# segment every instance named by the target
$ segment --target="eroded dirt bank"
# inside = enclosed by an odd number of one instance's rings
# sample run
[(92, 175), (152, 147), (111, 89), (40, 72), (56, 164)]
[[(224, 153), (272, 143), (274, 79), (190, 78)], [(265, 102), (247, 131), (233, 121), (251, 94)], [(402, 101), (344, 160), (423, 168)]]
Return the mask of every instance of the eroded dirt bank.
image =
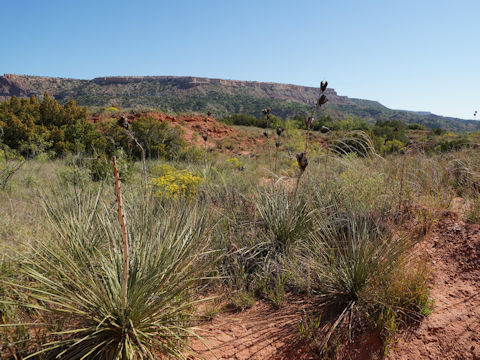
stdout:
[(388, 357), (389, 360), (424, 359), (480, 359), (480, 225), (466, 224), (457, 218), (455, 214), (450, 214), (449, 218), (439, 221), (433, 231), (419, 247), (418, 251), (423, 252), (431, 262), (432, 274), (432, 284), (431, 297), (435, 303), (432, 313), (417, 326), (408, 329), (400, 334)]

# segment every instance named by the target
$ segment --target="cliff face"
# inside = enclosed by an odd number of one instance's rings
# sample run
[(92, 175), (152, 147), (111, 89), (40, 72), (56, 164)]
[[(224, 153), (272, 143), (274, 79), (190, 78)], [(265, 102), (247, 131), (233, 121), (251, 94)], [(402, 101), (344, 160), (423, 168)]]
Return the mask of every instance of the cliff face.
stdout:
[[(79, 105), (96, 107), (119, 106), (123, 108), (147, 109), (156, 109), (168, 112), (211, 112), (218, 117), (233, 113), (244, 113), (261, 117), (261, 108), (270, 107), (273, 114), (284, 117), (308, 114), (318, 95), (318, 88), (266, 82), (242, 81), (193, 77), (157, 76), (138, 76), (100, 77), (90, 80), (85, 80), (6, 74), (0, 77), (0, 101), (8, 99), (12, 96), (27, 97), (34, 95), (41, 98), (45, 91), (62, 103), (74, 98)], [(396, 119), (406, 123), (416, 122), (431, 127), (440, 127), (452, 130), (480, 130), (480, 122), (469, 121), (441, 116), (388, 109), (376, 101), (349, 98), (345, 96), (339, 96), (333, 88), (327, 89), (328, 104), (322, 110), (322, 115), (329, 115), (335, 118), (358, 117), (368, 122)]]
[(56, 97), (61, 97), (62, 92), (69, 88), (72, 88), (88, 81), (82, 80), (70, 79), (32, 76), (8, 74), (4, 74), (0, 79), (0, 100), (4, 100), (12, 96), (23, 97), (28, 97), (32, 95), (39, 97), (43, 96), (45, 91)]
[(12, 75), (6, 75), (0, 77), (0, 99), (4, 99), (13, 96), (22, 97), (29, 96), (26, 92), (24, 87), (17, 81), (16, 76)]

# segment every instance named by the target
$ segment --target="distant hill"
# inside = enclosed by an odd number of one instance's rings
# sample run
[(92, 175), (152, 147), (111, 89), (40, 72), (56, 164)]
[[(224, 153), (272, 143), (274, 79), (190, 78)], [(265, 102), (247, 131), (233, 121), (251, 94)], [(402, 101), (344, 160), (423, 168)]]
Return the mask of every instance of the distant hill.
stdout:
[[(276, 83), (216, 79), (193, 77), (156, 76), (134, 77), (102, 77), (89, 80), (85, 80), (5, 74), (0, 79), (0, 100), (4, 100), (12, 96), (27, 97), (34, 95), (41, 98), (45, 90), (58, 101), (63, 103), (73, 98), (81, 106), (98, 107), (119, 106), (123, 108), (140, 109), (157, 109), (168, 112), (205, 113), (209, 110), (217, 117), (233, 113), (243, 113), (261, 117), (261, 109), (270, 106), (273, 114), (284, 117), (307, 114), (318, 95), (318, 88)], [(450, 130), (461, 131), (472, 131), (480, 129), (480, 122), (440, 116), (425, 112), (416, 112), (390, 109), (375, 101), (351, 98), (340, 96), (332, 89), (327, 89), (328, 104), (323, 113), (334, 118), (358, 117), (370, 123), (380, 120), (399, 120), (405, 123), (418, 123), (430, 128), (439, 127)]]

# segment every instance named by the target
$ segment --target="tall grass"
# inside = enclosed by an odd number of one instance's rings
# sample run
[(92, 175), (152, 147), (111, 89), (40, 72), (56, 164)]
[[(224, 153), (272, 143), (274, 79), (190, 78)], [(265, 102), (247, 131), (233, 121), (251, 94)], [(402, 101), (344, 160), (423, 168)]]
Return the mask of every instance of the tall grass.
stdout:
[(395, 267), (397, 259), (404, 249), (404, 239), (395, 237), (376, 219), (371, 217), (367, 214), (357, 212), (353, 209), (337, 209), (328, 210), (333, 214), (316, 220), (315, 229), (311, 234), (307, 247), (310, 259), (315, 281), (315, 288), (320, 294), (333, 299), (338, 303), (344, 303), (350, 306), (361, 299), (365, 290), (369, 285), (378, 280), (380, 276), (387, 276)]

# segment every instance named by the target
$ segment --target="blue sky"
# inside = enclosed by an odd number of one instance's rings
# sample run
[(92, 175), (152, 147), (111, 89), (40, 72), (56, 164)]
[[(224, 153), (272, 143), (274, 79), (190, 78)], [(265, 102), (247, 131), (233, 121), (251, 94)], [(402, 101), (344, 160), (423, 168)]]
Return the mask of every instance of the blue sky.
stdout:
[(0, 1), (2, 39), (0, 43), (0, 72), (88, 79), (108, 75), (189, 75), (244, 80), (268, 81), (311, 86), (317, 86), (321, 80), (327, 80), (340, 95), (376, 100), (391, 108), (429, 111), (442, 115), (473, 119), (473, 112), (480, 109), (480, 1), (476, 0), (400, 0), (262, 1), (241, 0), (111, 1), (92, 0), (32, 1)]

